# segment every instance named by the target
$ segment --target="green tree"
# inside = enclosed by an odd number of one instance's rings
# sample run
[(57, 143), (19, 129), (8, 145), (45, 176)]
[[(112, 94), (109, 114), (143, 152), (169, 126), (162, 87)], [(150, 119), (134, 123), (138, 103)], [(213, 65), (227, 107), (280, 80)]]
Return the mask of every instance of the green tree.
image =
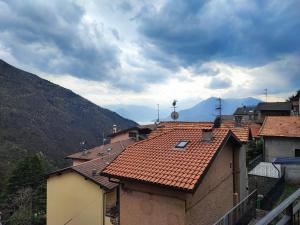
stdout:
[(296, 93), (289, 97), (287, 101), (291, 101), (289, 102), (296, 100), (294, 99), (299, 99), (300, 95), (300, 91), (299, 89)]
[(6, 196), (7, 200), (6, 205), (6, 217), (8, 217), (9, 224), (20, 225), (28, 224), (24, 221), (30, 221), (29, 225), (30, 224), (44, 224), (43, 220), (44, 220), (46, 212), (46, 175), (49, 170), (49, 166), (47, 162), (41, 153), (39, 153), (32, 156), (28, 156), (21, 160), (16, 163), (15, 167), (10, 175), (8, 179), (6, 190)]

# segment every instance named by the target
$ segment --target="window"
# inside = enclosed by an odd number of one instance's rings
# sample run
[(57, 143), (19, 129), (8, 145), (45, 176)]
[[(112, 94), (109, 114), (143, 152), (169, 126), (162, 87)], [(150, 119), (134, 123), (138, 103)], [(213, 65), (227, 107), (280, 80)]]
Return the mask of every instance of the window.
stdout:
[(175, 148), (185, 148), (188, 143), (188, 141), (184, 140), (179, 141), (176, 145)]
[(300, 149), (295, 149), (295, 157), (300, 157)]

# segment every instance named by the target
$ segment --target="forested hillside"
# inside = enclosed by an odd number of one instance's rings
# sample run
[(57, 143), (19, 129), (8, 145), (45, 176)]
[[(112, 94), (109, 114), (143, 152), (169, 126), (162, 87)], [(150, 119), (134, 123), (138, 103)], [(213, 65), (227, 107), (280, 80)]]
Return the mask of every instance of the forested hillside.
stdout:
[(30, 153), (42, 152), (47, 160), (53, 164), (58, 166), (62, 166), (64, 162), (64, 157), (68, 154), (80, 150), (80, 142), (84, 140), (87, 142), (87, 147), (92, 147), (101, 143), (103, 131), (106, 135), (111, 132), (112, 125), (115, 124), (120, 128), (126, 128), (137, 124), (133, 121), (126, 119), (111, 111), (96, 105), (69, 90), (42, 79), (35, 75), (16, 68), (0, 60), (0, 177), (3, 178), (9, 171), (15, 161), (22, 158)]

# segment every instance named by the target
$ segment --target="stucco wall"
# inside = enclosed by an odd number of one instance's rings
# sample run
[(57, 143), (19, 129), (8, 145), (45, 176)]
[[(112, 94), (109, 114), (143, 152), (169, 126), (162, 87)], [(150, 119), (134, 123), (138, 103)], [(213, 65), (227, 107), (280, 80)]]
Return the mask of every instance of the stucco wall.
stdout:
[(58, 176), (53, 176), (47, 179), (47, 225), (55, 225), (64, 224), (71, 219), (73, 219), (67, 225), (103, 225), (103, 192), (98, 185), (88, 180), (76, 173), (72, 172), (68, 172)]
[(264, 137), (264, 143), (265, 147), (264, 154), (266, 163), (267, 162), (272, 162), (275, 158), (282, 157), (294, 157), (295, 155), (295, 149), (300, 149), (300, 138), (294, 138), (274, 137)]
[[(205, 177), (194, 194), (173, 191), (169, 189), (162, 188), (152, 185), (144, 185), (137, 183), (129, 182), (123, 182), (120, 188), (120, 213), (121, 225), (204, 225), (211, 224), (216, 221), (233, 207), (233, 169), (232, 148), (230, 144), (221, 151), (211, 166)], [(239, 159), (238, 152), (235, 159)], [(239, 187), (239, 183), (235, 186)], [(239, 173), (235, 175), (240, 176)]]
[[(185, 204), (184, 200), (168, 196), (168, 191), (159, 190), (154, 187), (147, 185), (134, 185), (126, 184), (126, 188), (122, 187), (120, 189), (120, 217), (121, 225), (184, 225)], [(176, 192), (172, 194), (176, 197)]]
[(203, 181), (200, 184), (197, 190), (193, 195), (189, 195), (187, 199), (186, 216), (186, 225), (207, 225), (211, 224), (215, 222), (229, 210), (233, 207), (233, 168), (231, 164), (232, 162), (232, 149), (230, 145), (227, 145), (219, 154), (211, 166)]

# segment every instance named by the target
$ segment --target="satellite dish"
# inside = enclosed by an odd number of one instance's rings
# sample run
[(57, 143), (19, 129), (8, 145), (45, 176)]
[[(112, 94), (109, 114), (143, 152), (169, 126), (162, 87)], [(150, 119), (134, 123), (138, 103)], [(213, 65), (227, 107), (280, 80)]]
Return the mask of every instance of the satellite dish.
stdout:
[(178, 112), (174, 111), (171, 113), (171, 117), (173, 120), (177, 120), (179, 117), (179, 116)]

